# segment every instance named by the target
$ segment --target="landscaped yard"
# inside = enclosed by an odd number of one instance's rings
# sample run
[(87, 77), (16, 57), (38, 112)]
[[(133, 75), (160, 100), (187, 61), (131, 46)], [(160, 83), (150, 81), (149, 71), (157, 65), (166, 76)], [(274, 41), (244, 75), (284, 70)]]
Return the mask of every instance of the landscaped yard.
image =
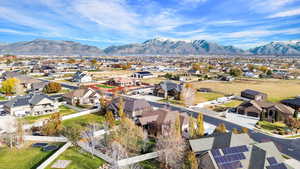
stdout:
[[(39, 120), (46, 119), (50, 117), (52, 115), (50, 114), (45, 114), (47, 115), (33, 116), (28, 116), (23, 118), (24, 122), (27, 123), (33, 123)], [(61, 114), (61, 116), (63, 116), (71, 114), (77, 113), (77, 111), (66, 106), (62, 105), (60, 106), (59, 107), (59, 111)]]
[(141, 165), (143, 169), (160, 169), (160, 163), (156, 160), (148, 160), (138, 163)]
[(218, 99), (216, 98), (224, 97), (224, 95), (218, 93), (210, 92), (196, 92), (195, 97), (195, 102), (193, 103), (197, 104), (203, 102), (210, 101)]
[[(27, 144), (24, 148), (18, 149), (15, 148), (11, 149), (7, 147), (1, 148), (0, 149), (0, 168), (3, 169), (34, 169), (45, 160), (55, 152), (45, 152), (41, 151), (41, 148), (34, 148), (29, 145), (31, 144)], [(63, 144), (58, 144), (61, 145)]]
[(3, 96), (0, 96), (0, 101), (8, 100), (7, 99), (7, 98)]
[(63, 153), (51, 164), (45, 169), (51, 169), (51, 165), (55, 163), (57, 159), (58, 160), (70, 160), (71, 162), (69, 166), (65, 169), (97, 169), (102, 165), (105, 163), (102, 159), (96, 157), (92, 158), (93, 157), (89, 154), (83, 151), (82, 152), (78, 152), (81, 150), (78, 150), (73, 147), (68, 149)]
[(219, 106), (222, 106), (232, 108), (239, 106), (239, 105), (244, 102), (237, 100), (233, 100), (231, 101), (230, 101)]
[(78, 127), (85, 126), (87, 124), (93, 124), (93, 123), (102, 125), (105, 120), (105, 117), (100, 115), (94, 114), (90, 114), (86, 115), (70, 119), (66, 120), (63, 121), (63, 125), (66, 126), (80, 126)]
[(103, 88), (110, 89), (117, 88), (114, 86), (110, 86), (103, 84), (97, 84), (96, 87)]
[(213, 90), (214, 91), (222, 93), (228, 95), (232, 94), (239, 95), (242, 90), (249, 89), (256, 90), (268, 94), (268, 100), (273, 102), (277, 102), (283, 99), (294, 97), (300, 94), (294, 91), (300, 91), (300, 81), (298, 80), (290, 80), (266, 79), (260, 80), (262, 79), (245, 79), (243, 80), (238, 80), (231, 82), (226, 82), (212, 81), (194, 82), (193, 85), (196, 88), (209, 88)]
[(259, 120), (258, 125), (261, 129), (266, 131), (269, 132), (270, 132), (282, 135), (287, 134), (289, 134), (285, 132), (289, 129), (288, 128), (285, 123), (277, 122), (273, 123), (265, 121), (260, 121)]

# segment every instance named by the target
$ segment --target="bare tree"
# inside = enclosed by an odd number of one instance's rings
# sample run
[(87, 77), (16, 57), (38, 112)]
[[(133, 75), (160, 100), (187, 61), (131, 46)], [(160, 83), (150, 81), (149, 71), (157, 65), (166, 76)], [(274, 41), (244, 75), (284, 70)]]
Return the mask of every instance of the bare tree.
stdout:
[(186, 106), (188, 106), (188, 107), (193, 105), (195, 100), (195, 90), (192, 85), (193, 84), (188, 83), (186, 84), (185, 84), (181, 92), (180, 99), (181, 100), (183, 101)]
[(158, 152), (159, 156), (159, 160), (162, 164), (161, 168), (169, 169), (167, 168), (179, 169), (181, 168), (184, 160), (184, 155), (186, 148), (186, 144), (183, 138), (181, 137), (174, 137), (174, 136), (176, 132), (174, 127), (172, 127), (169, 132), (168, 134), (164, 134), (159, 136), (157, 140), (156, 148)]

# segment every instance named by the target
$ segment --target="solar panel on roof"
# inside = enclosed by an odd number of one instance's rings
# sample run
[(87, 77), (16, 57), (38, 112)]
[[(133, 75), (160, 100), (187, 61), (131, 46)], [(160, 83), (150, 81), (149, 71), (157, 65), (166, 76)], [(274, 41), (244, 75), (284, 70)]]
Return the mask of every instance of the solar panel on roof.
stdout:
[(247, 158), (245, 156), (243, 153), (237, 153), (235, 154), (225, 155), (223, 156), (215, 157), (215, 161), (219, 164), (231, 162), (235, 161), (239, 161)]
[(287, 167), (282, 163), (278, 163), (280, 164), (270, 165), (272, 166), (267, 166), (267, 169), (287, 169)]
[(219, 150), (220, 149), (213, 149), (215, 150), (211, 150), (213, 156), (216, 157), (221, 156), (221, 154)]
[(242, 168), (243, 167), (240, 161), (236, 161), (234, 162), (233, 162), (221, 164), (219, 166), (220, 169), (233, 169)]
[(248, 147), (245, 145), (241, 146), (239, 146), (233, 147), (223, 148), (222, 150), (224, 154), (231, 154), (245, 152), (249, 151)]
[(277, 164), (277, 160), (273, 157), (271, 157), (267, 158), (267, 159), (270, 165), (272, 165)]

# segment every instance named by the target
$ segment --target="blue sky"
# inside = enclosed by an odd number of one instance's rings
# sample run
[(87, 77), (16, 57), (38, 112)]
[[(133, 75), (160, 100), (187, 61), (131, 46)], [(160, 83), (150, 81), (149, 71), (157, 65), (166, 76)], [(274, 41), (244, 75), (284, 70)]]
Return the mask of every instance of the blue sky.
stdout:
[(103, 48), (107, 46), (139, 42), (158, 37), (189, 40), (198, 39), (203, 39), (225, 45), (232, 45), (243, 48), (248, 48), (274, 41), (300, 40), (300, 0), (0, 0), (0, 42), (8, 42), (25, 41), (40, 38), (59, 40), (68, 40), (77, 41), (86, 44), (95, 45)]

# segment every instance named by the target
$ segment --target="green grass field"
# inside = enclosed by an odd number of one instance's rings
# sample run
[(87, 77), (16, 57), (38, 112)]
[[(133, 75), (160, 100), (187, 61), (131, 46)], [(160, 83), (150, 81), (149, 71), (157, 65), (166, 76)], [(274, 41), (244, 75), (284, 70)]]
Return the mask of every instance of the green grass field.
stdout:
[(101, 88), (112, 89), (117, 87), (114, 86), (110, 86), (102, 84), (99, 84), (95, 86)]
[(244, 102), (237, 100), (233, 100), (231, 101), (226, 103), (219, 106), (230, 107), (231, 108), (239, 106), (239, 105)]
[[(29, 146), (31, 145), (26, 145), (24, 148), (18, 149), (15, 148), (11, 149), (7, 147), (1, 148), (0, 149), (0, 168), (3, 169), (34, 169), (45, 160), (55, 152), (45, 152), (41, 151), (41, 148), (34, 148)], [(60, 144), (58, 145), (63, 145), (61, 144)]]
[[(50, 114), (45, 114), (47, 115), (33, 116), (28, 116), (23, 118), (25, 124), (26, 123), (33, 123), (39, 120), (46, 119), (50, 117), (52, 115)], [(68, 107), (67, 107), (63, 105), (59, 106), (59, 111), (61, 114), (61, 116), (63, 116), (71, 114), (77, 113), (77, 111)]]
[(93, 123), (102, 125), (105, 120), (105, 117), (100, 115), (94, 114), (89, 114), (87, 115), (86, 115), (74, 118), (68, 120), (64, 120), (63, 123), (64, 126), (76, 126), (81, 127), (86, 125), (87, 124), (91, 124)]
[(4, 101), (8, 99), (7, 98), (3, 96), (0, 96), (0, 101)]
[(105, 163), (104, 160), (101, 159), (96, 157), (92, 158), (93, 157), (89, 154), (85, 152), (81, 152), (73, 147), (71, 148), (70, 148), (63, 153), (51, 164), (45, 169), (51, 169), (51, 165), (57, 160), (71, 160), (71, 164), (65, 169), (97, 169), (102, 165)]

